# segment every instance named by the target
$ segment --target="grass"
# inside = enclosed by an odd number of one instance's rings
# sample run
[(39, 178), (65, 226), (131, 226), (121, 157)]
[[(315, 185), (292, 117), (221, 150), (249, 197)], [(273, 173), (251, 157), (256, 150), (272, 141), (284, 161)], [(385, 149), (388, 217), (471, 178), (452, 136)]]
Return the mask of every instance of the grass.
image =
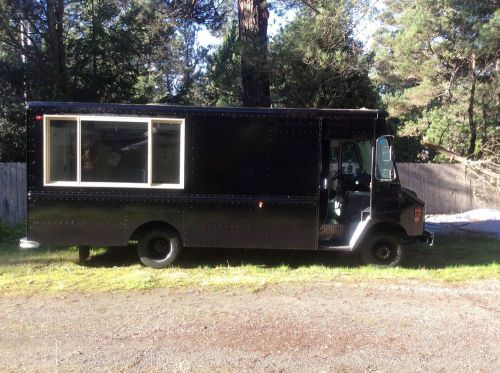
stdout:
[(25, 234), (26, 229), (24, 225), (25, 224), (20, 224), (13, 226), (8, 225), (3, 223), (0, 220), (0, 243), (14, 243), (18, 241), (21, 236), (22, 238)]
[(463, 282), (487, 279), (500, 279), (500, 242), (477, 236), (458, 236), (438, 239), (433, 247), (418, 245), (409, 248), (407, 259), (404, 266), (397, 268), (382, 268), (371, 266), (360, 266), (355, 256), (339, 253), (294, 251), (216, 249), (186, 249), (175, 267), (162, 270), (148, 269), (139, 264), (134, 247), (91, 250), (92, 259), (84, 265), (78, 263), (78, 253), (76, 248), (45, 248), (29, 251), (19, 251), (13, 242), (0, 244), (0, 294), (29, 294), (43, 292), (47, 293), (140, 290), (164, 287), (221, 288), (244, 286), (254, 289), (259, 289), (268, 285), (281, 283), (306, 284), (333, 282), (384, 280), (413, 280), (443, 282)]

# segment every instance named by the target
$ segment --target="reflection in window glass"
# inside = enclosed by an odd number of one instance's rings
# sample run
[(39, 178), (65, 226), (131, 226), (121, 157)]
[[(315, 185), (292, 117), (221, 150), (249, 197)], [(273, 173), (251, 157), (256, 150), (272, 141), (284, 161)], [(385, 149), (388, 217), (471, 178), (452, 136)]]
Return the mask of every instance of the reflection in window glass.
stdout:
[(379, 138), (377, 141), (377, 157), (376, 178), (383, 180), (393, 180), (394, 176), (393, 166), (393, 162), (391, 158), (391, 152), (392, 150), (386, 138)]
[(180, 136), (181, 126), (178, 124), (152, 122), (153, 128), (152, 127), (153, 137), (152, 141), (153, 161), (152, 173), (153, 179), (153, 184), (178, 184), (180, 181)]
[(76, 181), (77, 151), (77, 135), (76, 137), (77, 124), (76, 120), (50, 120), (48, 132), (49, 132), (48, 142), (49, 152), (49, 160), (50, 164), (49, 171), (49, 181)]
[(334, 177), (337, 173), (339, 168), (339, 159), (338, 161), (339, 153), (339, 144), (338, 140), (330, 140), (330, 156), (329, 169), (330, 177)]
[(352, 142), (347, 142), (342, 144), (341, 157), (343, 173), (345, 175), (356, 175), (361, 172), (359, 158), (356, 149), (356, 145)]
[(81, 157), (81, 181), (86, 182), (116, 182), (139, 183), (147, 183), (148, 179), (147, 171), (148, 145), (148, 122), (93, 121), (81, 120), (81, 129), (82, 152)]
[(371, 167), (372, 161), (371, 163), (372, 153), (371, 155), (372, 150), (371, 141), (367, 140), (365, 141), (360, 141), (357, 143), (359, 152), (361, 158), (362, 168), (364, 173), (370, 175), (371, 173)]

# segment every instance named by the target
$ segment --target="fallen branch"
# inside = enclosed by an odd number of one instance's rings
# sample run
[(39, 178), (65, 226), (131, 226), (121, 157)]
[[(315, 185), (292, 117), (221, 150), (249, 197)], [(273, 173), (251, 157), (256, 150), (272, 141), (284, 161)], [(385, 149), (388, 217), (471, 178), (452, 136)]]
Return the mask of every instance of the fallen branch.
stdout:
[(423, 145), (428, 148), (440, 153), (448, 157), (452, 161), (456, 161), (463, 164), (467, 167), (476, 169), (477, 171), (495, 179), (500, 178), (500, 174), (495, 170), (497, 166), (496, 164), (488, 160), (479, 160), (477, 161), (471, 160), (441, 146), (429, 143), (424, 143)]
[(471, 160), (443, 147), (434, 144), (424, 143), (426, 147), (444, 155), (453, 161), (463, 164), (470, 176), (469, 177), (475, 198), (479, 201), (481, 201), (483, 205), (488, 206), (495, 205), (500, 206), (499, 192), (500, 190), (500, 173), (499, 169), (500, 155), (498, 151), (500, 144), (499, 139), (492, 139), (484, 144), (482, 150), (483, 158), (480, 160)]

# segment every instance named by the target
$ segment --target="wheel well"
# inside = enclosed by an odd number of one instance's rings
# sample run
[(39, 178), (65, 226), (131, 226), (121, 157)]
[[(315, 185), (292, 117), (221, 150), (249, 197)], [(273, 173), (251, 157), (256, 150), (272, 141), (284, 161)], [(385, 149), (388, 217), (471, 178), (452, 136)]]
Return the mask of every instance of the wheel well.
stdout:
[(169, 229), (173, 230), (178, 236), (181, 241), (181, 245), (182, 243), (182, 238), (177, 229), (173, 226), (163, 221), (150, 221), (139, 226), (132, 234), (130, 238), (131, 241), (136, 241), (140, 239), (140, 237), (148, 231), (154, 229), (160, 228)]
[(408, 237), (406, 232), (402, 226), (396, 223), (390, 222), (381, 222), (374, 225), (368, 230), (364, 236), (364, 238), (368, 237), (370, 235), (375, 231), (400, 234), (402, 238), (404, 238)]

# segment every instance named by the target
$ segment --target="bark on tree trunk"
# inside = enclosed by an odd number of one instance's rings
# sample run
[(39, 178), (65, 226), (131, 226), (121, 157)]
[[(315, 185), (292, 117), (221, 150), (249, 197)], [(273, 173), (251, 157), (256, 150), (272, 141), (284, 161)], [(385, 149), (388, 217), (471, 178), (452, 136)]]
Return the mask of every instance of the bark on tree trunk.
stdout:
[(269, 107), (271, 102), (270, 97), (270, 88), (269, 73), (267, 63), (268, 45), (267, 30), (269, 13), (266, 0), (238, 0), (239, 34), (241, 45), (242, 80), (243, 94), (243, 105), (247, 107)]
[(184, 65), (182, 81), (183, 83), (183, 89), (188, 90), (192, 83), (192, 66), (193, 62), (191, 56), (192, 58), (192, 49), (191, 49), (194, 44), (194, 40), (196, 35), (195, 30), (189, 27), (182, 30), (185, 43), (184, 50), (184, 54), (183, 58)]
[(47, 15), (49, 39), (49, 51), (50, 61), (52, 65), (51, 71), (53, 71), (54, 95), (54, 99), (65, 99), (67, 94), (66, 85), (65, 56), (65, 52), (63, 36), (64, 0), (47, 0)]
[(468, 113), (468, 118), (470, 133), (470, 141), (469, 148), (467, 152), (467, 156), (470, 157), (475, 153), (475, 149), (477, 137), (477, 127), (474, 116), (474, 111), (475, 89), (476, 83), (475, 66), (476, 68), (475, 54), (473, 54), (472, 59), (472, 63), (471, 76), (472, 84), (470, 92), (469, 100)]
[[(29, 25), (25, 19), (21, 20), (19, 25), (20, 31), (21, 54), (21, 60), (24, 65), (28, 61), (24, 50), (29, 44), (29, 40), (27, 36), (29, 33)], [(28, 87), (26, 76), (26, 70), (22, 68), (22, 76), (23, 74), (22, 83), (22, 87), (23, 97), (26, 102), (28, 100), (27, 85)]]
[(487, 124), (488, 126), (487, 119), (488, 114), (487, 111), (487, 103), (486, 105), (487, 95), (488, 91), (483, 91), (481, 98), (482, 119), (481, 138), (481, 145), (482, 145), (481, 149), (478, 153), (477, 158), (479, 159), (483, 158), (483, 150), (482, 148), (487, 141), (488, 140), (487, 136), (488, 132)]

